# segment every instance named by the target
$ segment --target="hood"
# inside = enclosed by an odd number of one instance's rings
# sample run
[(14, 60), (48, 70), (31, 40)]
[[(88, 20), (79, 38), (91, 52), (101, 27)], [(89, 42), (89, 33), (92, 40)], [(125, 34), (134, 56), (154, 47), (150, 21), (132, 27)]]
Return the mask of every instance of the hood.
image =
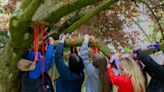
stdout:
[[(25, 59), (29, 60), (34, 61), (35, 56), (35, 52), (33, 51), (31, 51), (27, 53), (24, 58)], [(41, 53), (42, 52), (38, 52), (38, 59), (40, 59)]]

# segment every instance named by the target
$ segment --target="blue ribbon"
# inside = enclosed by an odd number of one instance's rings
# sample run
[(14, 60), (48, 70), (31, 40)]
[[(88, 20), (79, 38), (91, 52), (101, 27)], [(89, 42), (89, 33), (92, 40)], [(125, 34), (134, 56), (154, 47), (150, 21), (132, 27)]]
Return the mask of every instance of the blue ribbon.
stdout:
[(152, 48), (152, 52), (155, 53), (155, 45), (150, 45), (146, 47), (149, 48), (151, 47)]
[[(149, 48), (151, 47), (152, 48), (152, 52), (155, 53), (156, 48), (159, 52), (160, 51), (160, 47), (159, 42), (156, 42), (156, 44), (153, 44), (146, 47)], [(163, 51), (163, 53), (164, 53), (164, 52)]]
[(137, 53), (135, 52), (133, 52), (133, 59), (136, 60), (137, 60)]
[(156, 46), (155, 44), (156, 48), (156, 50), (157, 48), (159, 52), (160, 51), (159, 42), (156, 42)]

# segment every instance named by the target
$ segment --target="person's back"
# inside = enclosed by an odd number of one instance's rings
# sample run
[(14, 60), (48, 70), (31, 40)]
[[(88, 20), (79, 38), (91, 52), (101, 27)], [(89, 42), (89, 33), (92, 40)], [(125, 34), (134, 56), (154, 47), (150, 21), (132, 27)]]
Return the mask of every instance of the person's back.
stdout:
[(111, 92), (111, 84), (109, 82), (109, 78), (107, 73), (107, 69), (106, 68), (107, 62), (104, 56), (100, 54), (96, 53), (93, 55), (92, 60), (92, 62), (89, 58), (88, 52), (88, 48), (89, 40), (91, 36), (90, 36), (86, 34), (84, 37), (84, 40), (80, 51), (80, 55), (82, 59), (87, 76), (86, 85), (86, 92)]
[(132, 57), (128, 55), (126, 56), (120, 57), (122, 56), (118, 53), (117, 53), (113, 56), (115, 56), (115, 58), (119, 59), (120, 63), (119, 62), (120, 68), (120, 74), (117, 76), (115, 75), (113, 71), (110, 63), (109, 62), (107, 67), (108, 71), (108, 74), (110, 79), (112, 83), (118, 87), (118, 91), (116, 92), (146, 92), (145, 89), (145, 80), (143, 76), (143, 74), (139, 66), (134, 60), (135, 59), (130, 58)]
[(148, 54), (140, 49), (139, 49), (136, 51), (138, 55), (138, 58), (142, 61), (145, 66), (144, 69), (151, 77), (150, 83), (149, 84), (147, 88), (147, 92), (164, 92), (164, 65), (160, 65), (155, 62)]
[[(43, 85), (42, 87), (43, 83), (42, 85), (42, 80), (41, 76), (38, 78), (34, 80), (30, 78), (29, 79), (28, 72), (22, 72), (21, 75), (21, 92), (44, 92)], [(54, 92), (53, 86), (50, 78), (48, 74), (46, 73), (44, 73), (44, 84), (46, 88), (46, 92)]]
[(55, 57), (55, 62), (57, 69), (59, 73), (59, 77), (56, 82), (56, 92), (81, 92), (81, 90), (84, 79), (83, 65), (81, 60), (79, 56), (76, 54), (71, 54), (69, 58), (68, 65), (70, 66), (66, 66), (66, 63), (65, 65), (63, 56), (64, 46), (64, 41), (66, 36), (63, 36), (61, 40), (58, 44), (56, 48)]
[(81, 92), (82, 85), (84, 80), (84, 74), (82, 71), (80, 75), (78, 75), (74, 73), (72, 73), (68, 76), (72, 77), (70, 78), (61, 77), (61, 76), (57, 79), (56, 84), (56, 92)]
[(124, 76), (121, 76), (119, 77), (123, 79), (122, 83), (120, 83), (118, 87), (119, 87), (117, 92), (135, 92), (133, 90), (133, 86), (131, 80), (132, 79)]
[(132, 82), (130, 77), (124, 76), (122, 75), (116, 76), (113, 71), (111, 67), (108, 67), (108, 72), (110, 79), (112, 83), (112, 84), (117, 85), (118, 89), (117, 92), (134, 92), (133, 89), (133, 87)]
[[(43, 58), (40, 51), (38, 53), (38, 59), (35, 64), (35, 61), (34, 63), (35, 56), (35, 52), (33, 51), (28, 52), (23, 58), (24, 59), (19, 60), (19, 62), (17, 64), (18, 69), (21, 70), (21, 76), (20, 74), (21, 84), (21, 92), (44, 92), (46, 90), (46, 92), (54, 92), (50, 77), (49, 76), (47, 73), (51, 67), (52, 63), (53, 65), (54, 55), (54, 44), (53, 46), (54, 41), (53, 38), (50, 38), (50, 44), (48, 45), (48, 49), (46, 51), (44, 58), (44, 68), (42, 66), (42, 60)], [(42, 77), (42, 69), (44, 69), (44, 85), (42, 82), (43, 82)], [(45, 89), (43, 89), (44, 87)]]
[(86, 89), (87, 92), (100, 92), (100, 86), (99, 88), (100, 85), (99, 84), (100, 80), (99, 79), (98, 70), (95, 71), (95, 76), (87, 76), (86, 85), (87, 86)]
[(87, 76), (86, 83), (86, 92), (100, 92), (100, 85), (99, 72), (98, 68), (97, 68), (90, 62), (88, 54), (88, 43), (85, 43), (83, 42), (80, 52), (80, 55), (83, 60), (84, 67), (86, 71)]
[(147, 89), (147, 92), (164, 92), (164, 82), (157, 78), (155, 78), (153, 77), (150, 82)]

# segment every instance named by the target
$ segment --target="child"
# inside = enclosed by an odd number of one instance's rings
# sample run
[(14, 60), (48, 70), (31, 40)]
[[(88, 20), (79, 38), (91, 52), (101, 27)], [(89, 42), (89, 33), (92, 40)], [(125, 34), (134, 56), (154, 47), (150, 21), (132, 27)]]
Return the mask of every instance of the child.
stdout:
[(38, 52), (38, 60), (35, 65), (34, 61), (33, 63), (35, 56), (35, 52), (33, 51), (27, 53), (24, 58), (20, 60), (17, 64), (18, 69), (20, 69), (22, 71), (21, 76), (21, 92), (45, 92), (45, 90), (46, 88), (46, 92), (54, 92), (54, 90), (52, 85), (51, 80), (48, 74), (47, 73), (49, 69), (50, 69), (53, 62), (54, 52), (54, 47), (53, 42), (54, 44), (54, 39), (50, 37), (50, 43), (47, 50), (45, 54), (44, 61), (45, 61), (44, 72), (44, 81), (45, 89), (42, 87), (44, 87), (42, 82), (42, 78), (41, 73), (42, 75), (42, 59), (43, 57), (41, 56), (41, 52)]
[(82, 60), (81, 59), (78, 55), (74, 53), (70, 55), (68, 63), (68, 67), (64, 62), (63, 55), (64, 46), (64, 42), (67, 37), (68, 36), (63, 35), (62, 38), (60, 35), (59, 40), (60, 40), (56, 48), (55, 59), (56, 66), (59, 73), (59, 77), (56, 82), (56, 92), (81, 92), (82, 85), (84, 80), (84, 76)]
[(91, 38), (90, 36), (86, 34), (84, 37), (84, 41), (81, 48), (80, 53), (80, 55), (82, 59), (87, 75), (86, 86), (86, 92), (111, 92), (111, 89), (107, 72), (106, 68), (107, 62), (106, 63), (105, 57), (99, 54), (94, 55), (92, 61), (89, 60), (88, 51), (88, 47), (89, 39)]
[[(128, 57), (121, 59), (120, 66), (121, 71), (119, 76), (115, 76), (115, 75), (110, 64), (108, 62), (108, 66), (107, 67), (109, 76), (112, 83), (118, 86), (118, 91), (116, 92), (145, 92), (145, 88), (144, 79), (142, 72), (141, 72), (139, 67), (135, 61), (129, 57)], [(117, 58), (119, 54), (117, 52)]]

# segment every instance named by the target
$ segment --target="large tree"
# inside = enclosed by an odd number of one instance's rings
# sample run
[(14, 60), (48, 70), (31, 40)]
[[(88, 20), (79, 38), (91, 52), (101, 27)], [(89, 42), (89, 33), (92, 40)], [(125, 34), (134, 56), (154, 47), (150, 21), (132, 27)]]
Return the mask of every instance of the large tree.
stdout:
[[(75, 31), (77, 29), (88, 21), (93, 17), (98, 14), (102, 11), (114, 6), (118, 1), (119, 0), (60, 0), (52, 0), (52, 2), (47, 4), (45, 4), (47, 0), (23, 0), (21, 5), (15, 16), (13, 16), (10, 20), (10, 29), (9, 27), (10, 36), (8, 42), (6, 43), (2, 53), (0, 53), (0, 66), (1, 64), (0, 71), (0, 92), (18, 92), (19, 88), (19, 78), (18, 69), (16, 68), (16, 64), (19, 59), (26, 53), (33, 43), (33, 26), (34, 21), (41, 22), (43, 19), (46, 25), (46, 26), (51, 27), (56, 23), (62, 18), (66, 16), (69, 16), (69, 14), (74, 13), (71, 17), (67, 20), (72, 22), (68, 24), (66, 20), (66, 27), (64, 22), (60, 29), (60, 30), (56, 31), (54, 30), (55, 35), (54, 38), (58, 38), (58, 36), (62, 33), (67, 33)], [(101, 41), (97, 40), (97, 46), (99, 50), (103, 52), (108, 57), (111, 53), (103, 41)], [(80, 38), (75, 41), (75, 44), (79, 46), (82, 42), (83, 40), (84, 39)], [(71, 44), (70, 40), (67, 40), (65, 44), (66, 48), (71, 46)], [(90, 46), (93, 46), (93, 42), (91, 40)], [(77, 16), (76, 13), (80, 12), (82, 13)]]

